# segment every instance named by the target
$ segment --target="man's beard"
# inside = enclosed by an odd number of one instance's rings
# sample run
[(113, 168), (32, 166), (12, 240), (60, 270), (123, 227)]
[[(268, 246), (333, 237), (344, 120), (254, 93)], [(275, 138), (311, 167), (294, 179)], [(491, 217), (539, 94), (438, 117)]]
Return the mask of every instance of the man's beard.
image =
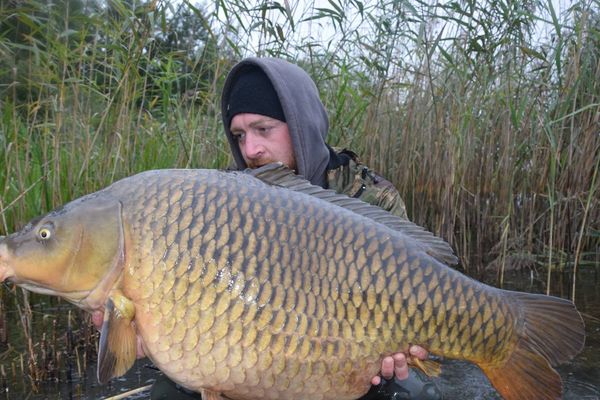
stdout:
[(255, 169), (271, 163), (278, 162), (273, 160), (267, 159), (261, 159), (259, 160), (247, 161), (246, 163), (249, 169)]

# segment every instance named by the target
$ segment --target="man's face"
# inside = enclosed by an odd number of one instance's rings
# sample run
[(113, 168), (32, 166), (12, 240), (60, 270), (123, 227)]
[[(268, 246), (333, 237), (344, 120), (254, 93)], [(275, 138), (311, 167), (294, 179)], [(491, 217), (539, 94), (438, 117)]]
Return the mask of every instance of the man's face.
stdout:
[(296, 170), (296, 163), (287, 123), (263, 115), (247, 113), (242, 113), (234, 116), (231, 122), (230, 130), (233, 136), (237, 141), (242, 155), (246, 163), (249, 168), (256, 168), (274, 162), (281, 162), (292, 170)]

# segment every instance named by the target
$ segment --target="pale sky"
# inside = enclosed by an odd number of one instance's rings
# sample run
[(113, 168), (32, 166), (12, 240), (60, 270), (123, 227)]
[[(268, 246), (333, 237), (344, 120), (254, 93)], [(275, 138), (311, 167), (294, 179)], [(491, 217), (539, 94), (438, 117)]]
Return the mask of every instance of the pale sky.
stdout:
[[(339, 39), (336, 35), (339, 29), (335, 30), (329, 17), (316, 20), (299, 22), (311, 14), (316, 14), (319, 8), (334, 10), (337, 3), (349, 3), (349, 0), (279, 0), (273, 2), (285, 7), (291, 13), (296, 24), (295, 31), (292, 32), (281, 10), (268, 10), (268, 19), (279, 24), (285, 37), (289, 37), (297, 43), (308, 41), (312, 39), (321, 43), (334, 42)], [(355, 30), (363, 30), (368, 35), (366, 23), (361, 24), (361, 19), (354, 6), (348, 6), (344, 11), (348, 13), (347, 18), (344, 24), (347, 32)], [(249, 49), (250, 53), (263, 47), (261, 41), (266, 39), (256, 29), (251, 37), (243, 37), (245, 44), (239, 47)], [(561, 15), (573, 2), (569, 0), (550, 0), (560, 21)], [(548, 36), (543, 33), (547, 30), (553, 31), (553, 27), (540, 21), (538, 31), (540, 37)], [(247, 27), (261, 18), (244, 15), (242, 20)], [(367, 9), (378, 3), (377, 1), (363, 0), (364, 7)], [(249, 8), (255, 5), (263, 4), (262, 0), (246, 1)], [(551, 21), (550, 15), (538, 16), (543, 20)], [(223, 19), (222, 12), (219, 12), (219, 19)], [(428, 30), (437, 28), (429, 26)], [(212, 7), (216, 2), (206, 7)]]

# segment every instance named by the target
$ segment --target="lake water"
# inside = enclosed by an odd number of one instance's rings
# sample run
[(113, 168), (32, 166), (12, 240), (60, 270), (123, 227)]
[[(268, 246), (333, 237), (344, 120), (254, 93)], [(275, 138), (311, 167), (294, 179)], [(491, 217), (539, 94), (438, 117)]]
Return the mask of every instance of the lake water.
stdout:
[[(598, 271), (588, 271), (579, 275), (576, 296), (576, 303), (579, 310), (584, 316), (584, 320), (586, 327), (586, 341), (584, 349), (571, 363), (562, 365), (557, 368), (563, 380), (564, 388), (563, 400), (600, 400), (600, 277)], [(478, 367), (466, 362), (450, 360), (444, 362), (441, 376), (435, 380), (442, 390), (446, 400), (461, 399), (486, 400), (501, 399)], [(513, 273), (505, 276), (504, 289), (524, 291), (535, 293), (544, 293), (545, 281), (545, 275), (539, 277), (534, 274)], [(569, 298), (572, 282), (565, 276), (556, 277), (551, 294), (561, 294)], [(495, 279), (487, 278), (487, 282), (494, 284)]]
[[(92, 362), (80, 377), (75, 371), (60, 371), (59, 382), (42, 382), (38, 387), (38, 391), (34, 392), (25, 377), (11, 378), (9, 373), (2, 380), (0, 399), (105, 399), (151, 384), (160, 373), (152, 368), (148, 360), (137, 360), (134, 367), (123, 377), (116, 379), (105, 385), (98, 385), (95, 376), (95, 366)], [(565, 389), (564, 400), (600, 400), (600, 275), (598, 271), (589, 270), (578, 276), (576, 300), (578, 308), (583, 314), (586, 327), (586, 342), (584, 350), (570, 363), (558, 368), (563, 380)], [(433, 378), (443, 391), (446, 400), (462, 399), (485, 400), (500, 399), (483, 374), (477, 367), (467, 362), (444, 360), (441, 377)], [(516, 273), (505, 276), (504, 288), (539, 293), (544, 293), (545, 276), (533, 274)], [(565, 275), (553, 280), (552, 294), (568, 297), (570, 291), (571, 283)], [(150, 391), (146, 390), (126, 398), (131, 399), (147, 399)], [(494, 278), (488, 277), (486, 281), (497, 286)]]

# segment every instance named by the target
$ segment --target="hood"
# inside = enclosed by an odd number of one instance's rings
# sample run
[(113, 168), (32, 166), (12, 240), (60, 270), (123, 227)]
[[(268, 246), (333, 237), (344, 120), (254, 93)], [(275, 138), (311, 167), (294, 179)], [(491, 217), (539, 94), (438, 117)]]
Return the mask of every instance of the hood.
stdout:
[(328, 118), (315, 84), (308, 74), (301, 68), (296, 65), (280, 59), (270, 58), (252, 58), (245, 59), (233, 67), (226, 80), (223, 91), (221, 103), (221, 108), (225, 131), (236, 164), (239, 169), (243, 169), (247, 167), (237, 143), (233, 138), (226, 120), (226, 112), (229, 102), (232, 85), (238, 77), (249, 68), (260, 68), (270, 80), (279, 98), (288, 126), (294, 150), (298, 173), (315, 185), (323, 186), (325, 182), (325, 173), (329, 160), (329, 152), (325, 142), (328, 129)]

